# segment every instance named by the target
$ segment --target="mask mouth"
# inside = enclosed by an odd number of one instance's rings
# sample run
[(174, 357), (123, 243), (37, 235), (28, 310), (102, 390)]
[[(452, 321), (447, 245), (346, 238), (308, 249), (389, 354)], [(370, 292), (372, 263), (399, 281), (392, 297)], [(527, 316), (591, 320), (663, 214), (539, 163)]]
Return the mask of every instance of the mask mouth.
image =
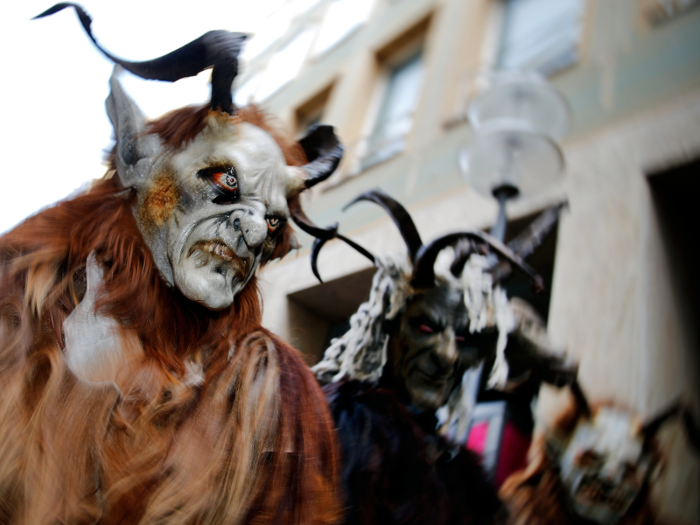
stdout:
[(439, 372), (433, 373), (429, 373), (420, 369), (415, 370), (415, 374), (420, 381), (425, 385), (437, 388), (441, 388), (446, 386), (451, 377), (451, 373), (445, 373)]
[(237, 256), (232, 248), (218, 240), (203, 240), (195, 243), (191, 246), (187, 253), (187, 257), (193, 259), (195, 268), (201, 268), (209, 266), (219, 273), (221, 273), (220, 268), (225, 266), (227, 270), (236, 273), (238, 278), (242, 279), (248, 274), (250, 263), (247, 259), (243, 259)]
[(583, 476), (573, 492), (573, 499), (580, 514), (587, 516), (590, 515), (597, 515), (596, 509), (608, 509), (609, 513), (618, 518), (622, 517), (631, 506), (636, 496), (637, 492), (633, 487), (625, 483), (612, 483), (593, 475)]

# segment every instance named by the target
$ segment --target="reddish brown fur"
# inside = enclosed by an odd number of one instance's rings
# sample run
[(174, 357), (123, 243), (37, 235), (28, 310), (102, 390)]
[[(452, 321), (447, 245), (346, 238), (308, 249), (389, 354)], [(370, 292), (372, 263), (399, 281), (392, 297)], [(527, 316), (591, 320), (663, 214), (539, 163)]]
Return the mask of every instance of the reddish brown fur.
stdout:
[[(260, 327), (261, 313), (256, 281), (254, 277), (227, 311), (213, 312), (197, 306), (163, 283), (132, 216), (133, 190), (123, 190), (116, 179), (107, 178), (97, 182), (89, 192), (34, 216), (0, 239), (0, 385), (0, 523), (150, 523), (162, 518), (171, 523), (330, 523), (338, 518), (336, 447), (331, 421), (322, 393), (297, 352)], [(63, 323), (85, 293), (85, 262), (92, 251), (105, 270), (97, 308), (121, 322), (123, 343), (137, 348), (136, 357), (115, 373), (115, 383), (91, 383), (77, 378), (65, 365)], [(166, 142), (184, 144), (206, 112), (186, 109), (176, 118), (183, 130), (165, 137)], [(187, 361), (202, 362), (206, 380), (201, 387), (189, 386), (184, 380)], [(278, 241), (277, 256), (289, 248), (290, 228)]]
[(157, 134), (161, 139), (163, 144), (167, 149), (176, 150), (181, 148), (189, 143), (204, 129), (205, 123), (205, 118), (209, 113), (210, 109), (208, 105), (203, 105), (199, 106), (190, 106), (178, 109), (170, 112), (158, 119), (148, 123), (145, 134)]

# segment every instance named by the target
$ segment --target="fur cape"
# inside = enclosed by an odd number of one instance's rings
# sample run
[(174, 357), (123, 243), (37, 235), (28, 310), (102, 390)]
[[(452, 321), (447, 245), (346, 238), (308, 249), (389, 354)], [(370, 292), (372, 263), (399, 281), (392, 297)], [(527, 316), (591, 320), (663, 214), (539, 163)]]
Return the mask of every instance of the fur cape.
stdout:
[(456, 452), (449, 450), (445, 441), (435, 433), (436, 421), (434, 414), (412, 414), (396, 397), (392, 391), (366, 382), (351, 380), (332, 383), (324, 387), (338, 430), (342, 456), (346, 514), (344, 523), (348, 524), (488, 524), (493, 523), (501, 506), (494, 490), (486, 480), (474, 454), (463, 449)]
[[(134, 191), (122, 188), (109, 174), (87, 192), (39, 213), (0, 238), (0, 524), (158, 523), (316, 524), (336, 522), (339, 515), (336, 446), (332, 423), (321, 389), (297, 352), (261, 326), (261, 304), (254, 277), (226, 311), (214, 312), (196, 306), (163, 282), (132, 214)], [(104, 381), (89, 381), (76, 376), (66, 364), (64, 322), (87, 295), (86, 261), (92, 253), (103, 273), (92, 314), (112, 319), (118, 328), (119, 356)], [(205, 110), (183, 109), (151, 126), (169, 147), (178, 147), (196, 135)], [(241, 116), (260, 126), (260, 115), (254, 111)], [(280, 251), (287, 253), (291, 230), (286, 230)], [(289, 160), (295, 154), (280, 143)]]

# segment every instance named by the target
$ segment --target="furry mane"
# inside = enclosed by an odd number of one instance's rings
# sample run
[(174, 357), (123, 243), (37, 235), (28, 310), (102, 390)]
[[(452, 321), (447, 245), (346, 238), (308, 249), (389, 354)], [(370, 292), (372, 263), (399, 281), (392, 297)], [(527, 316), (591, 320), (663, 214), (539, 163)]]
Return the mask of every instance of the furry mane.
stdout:
[[(189, 301), (162, 281), (132, 214), (135, 191), (122, 188), (111, 171), (87, 192), (37, 214), (0, 238), (0, 410), (0, 523), (155, 523), (332, 523), (339, 516), (336, 447), (332, 423), (322, 392), (296, 351), (261, 327), (261, 306), (255, 276), (237, 296), (230, 308), (214, 313)], [(64, 322), (87, 292), (86, 261), (92, 253), (104, 272), (93, 314), (118, 320), (120, 341), (128, 357), (114, 373), (114, 382), (94, 383), (77, 377), (66, 364)], [(185, 145), (206, 112), (184, 108), (150, 125), (172, 147)], [(292, 244), (292, 230), (287, 225), (272, 256), (283, 256)], [(241, 110), (242, 119), (263, 119), (259, 110)], [(289, 143), (281, 142), (289, 163), (296, 154)], [(202, 381), (189, 381), (192, 369), (201, 370)], [(180, 127), (181, 135), (166, 130)]]

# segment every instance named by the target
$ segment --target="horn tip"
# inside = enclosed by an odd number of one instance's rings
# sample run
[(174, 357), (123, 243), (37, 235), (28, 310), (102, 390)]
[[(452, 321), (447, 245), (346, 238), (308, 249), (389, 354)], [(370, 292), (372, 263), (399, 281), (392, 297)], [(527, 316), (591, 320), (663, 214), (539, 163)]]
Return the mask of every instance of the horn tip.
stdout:
[(532, 288), (534, 294), (536, 295), (543, 292), (545, 289), (544, 283), (542, 278), (540, 275), (536, 275), (533, 279), (533, 283)]

